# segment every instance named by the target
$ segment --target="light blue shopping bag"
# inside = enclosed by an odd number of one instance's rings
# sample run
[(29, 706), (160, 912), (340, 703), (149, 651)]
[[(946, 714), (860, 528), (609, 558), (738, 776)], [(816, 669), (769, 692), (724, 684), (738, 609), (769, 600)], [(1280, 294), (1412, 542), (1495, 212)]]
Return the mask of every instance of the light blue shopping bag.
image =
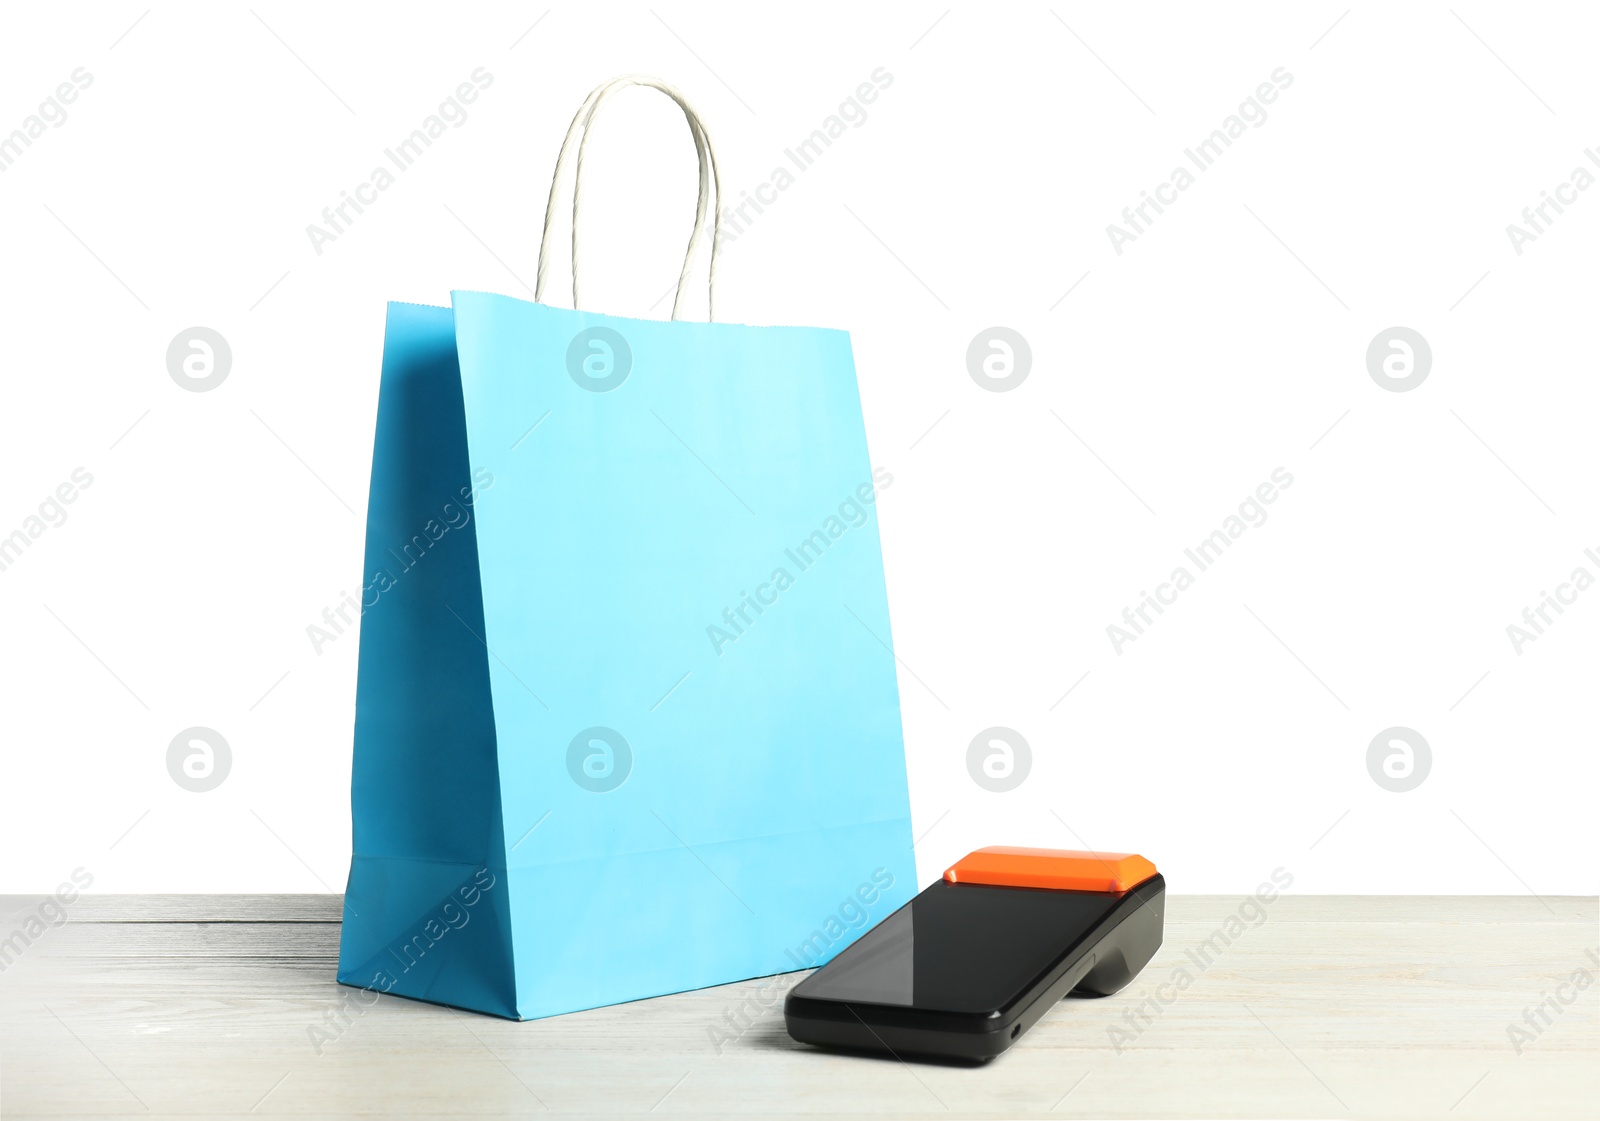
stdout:
[[(626, 319), (475, 292), (453, 292), (451, 308), (389, 305), (367, 529), (352, 799), (354, 844), (339, 962), (340, 982), (517, 1018), (537, 1017), (820, 965), (916, 893), (906, 772), (875, 500), (893, 477), (870, 464), (848, 335), (837, 330)], [(610, 93), (633, 84), (662, 89), (682, 105), (701, 161), (701, 195), (684, 276), (703, 233), (716, 159), (699, 118), (675, 91), (651, 79), (623, 79), (595, 90), (574, 120), (556, 172)]]

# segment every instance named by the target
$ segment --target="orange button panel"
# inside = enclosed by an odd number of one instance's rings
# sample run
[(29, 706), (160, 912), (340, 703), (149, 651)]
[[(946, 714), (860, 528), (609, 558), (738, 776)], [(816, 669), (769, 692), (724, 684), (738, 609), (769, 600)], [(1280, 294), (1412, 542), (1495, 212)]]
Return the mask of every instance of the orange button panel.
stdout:
[(944, 872), (944, 879), (952, 883), (992, 885), (1112, 893), (1123, 893), (1157, 874), (1157, 870), (1152, 862), (1137, 854), (1103, 853), (1004, 846), (993, 846), (975, 850)]

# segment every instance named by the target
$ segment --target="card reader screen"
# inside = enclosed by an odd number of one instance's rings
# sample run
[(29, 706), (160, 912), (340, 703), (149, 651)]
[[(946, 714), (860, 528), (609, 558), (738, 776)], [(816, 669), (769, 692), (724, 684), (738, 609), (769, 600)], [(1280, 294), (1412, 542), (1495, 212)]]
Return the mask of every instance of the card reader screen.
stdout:
[(796, 987), (799, 997), (904, 1006), (963, 1013), (987, 1013), (1001, 1009), (1069, 948), (1078, 943), (1119, 898), (1112, 894), (951, 883), (940, 879)]

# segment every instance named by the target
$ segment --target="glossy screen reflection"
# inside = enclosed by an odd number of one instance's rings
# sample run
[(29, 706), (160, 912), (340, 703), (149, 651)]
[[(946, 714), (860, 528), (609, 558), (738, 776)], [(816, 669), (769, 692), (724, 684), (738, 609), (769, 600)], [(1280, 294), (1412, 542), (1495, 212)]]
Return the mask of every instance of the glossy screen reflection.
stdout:
[(940, 880), (844, 950), (833, 962), (799, 984), (794, 993), (807, 998), (890, 1005), (949, 1012), (988, 1013), (1002, 1008), (1081, 940), (1098, 919), (1116, 904), (1118, 896), (1087, 892), (950, 883)]

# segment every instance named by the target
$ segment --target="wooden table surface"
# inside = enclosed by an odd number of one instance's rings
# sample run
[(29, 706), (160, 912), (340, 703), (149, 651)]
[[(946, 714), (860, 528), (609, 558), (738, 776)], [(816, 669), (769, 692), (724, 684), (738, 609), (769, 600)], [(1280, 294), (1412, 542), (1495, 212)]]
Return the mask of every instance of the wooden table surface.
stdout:
[[(520, 1024), (376, 994), (365, 1008), (334, 982), (341, 900), (336, 896), (88, 896), (70, 905), (68, 919), (17, 952), (0, 943), (0, 1118), (499, 1117), (555, 1112), (598, 1117), (655, 1114), (818, 1117), (1600, 1117), (1600, 983), (1597, 900), (1587, 897), (1281, 897), (1202, 969), (1189, 954), (1239, 911), (1240, 898), (1170, 896), (1164, 947), (1128, 990), (1105, 1000), (1066, 999), (1006, 1055), (977, 1069), (826, 1054), (790, 1041), (783, 1028), (780, 995), (801, 973)], [(38, 898), (0, 896), (0, 941), (39, 909)], [(1167, 984), (1183, 967), (1194, 980), (1182, 990)]]

